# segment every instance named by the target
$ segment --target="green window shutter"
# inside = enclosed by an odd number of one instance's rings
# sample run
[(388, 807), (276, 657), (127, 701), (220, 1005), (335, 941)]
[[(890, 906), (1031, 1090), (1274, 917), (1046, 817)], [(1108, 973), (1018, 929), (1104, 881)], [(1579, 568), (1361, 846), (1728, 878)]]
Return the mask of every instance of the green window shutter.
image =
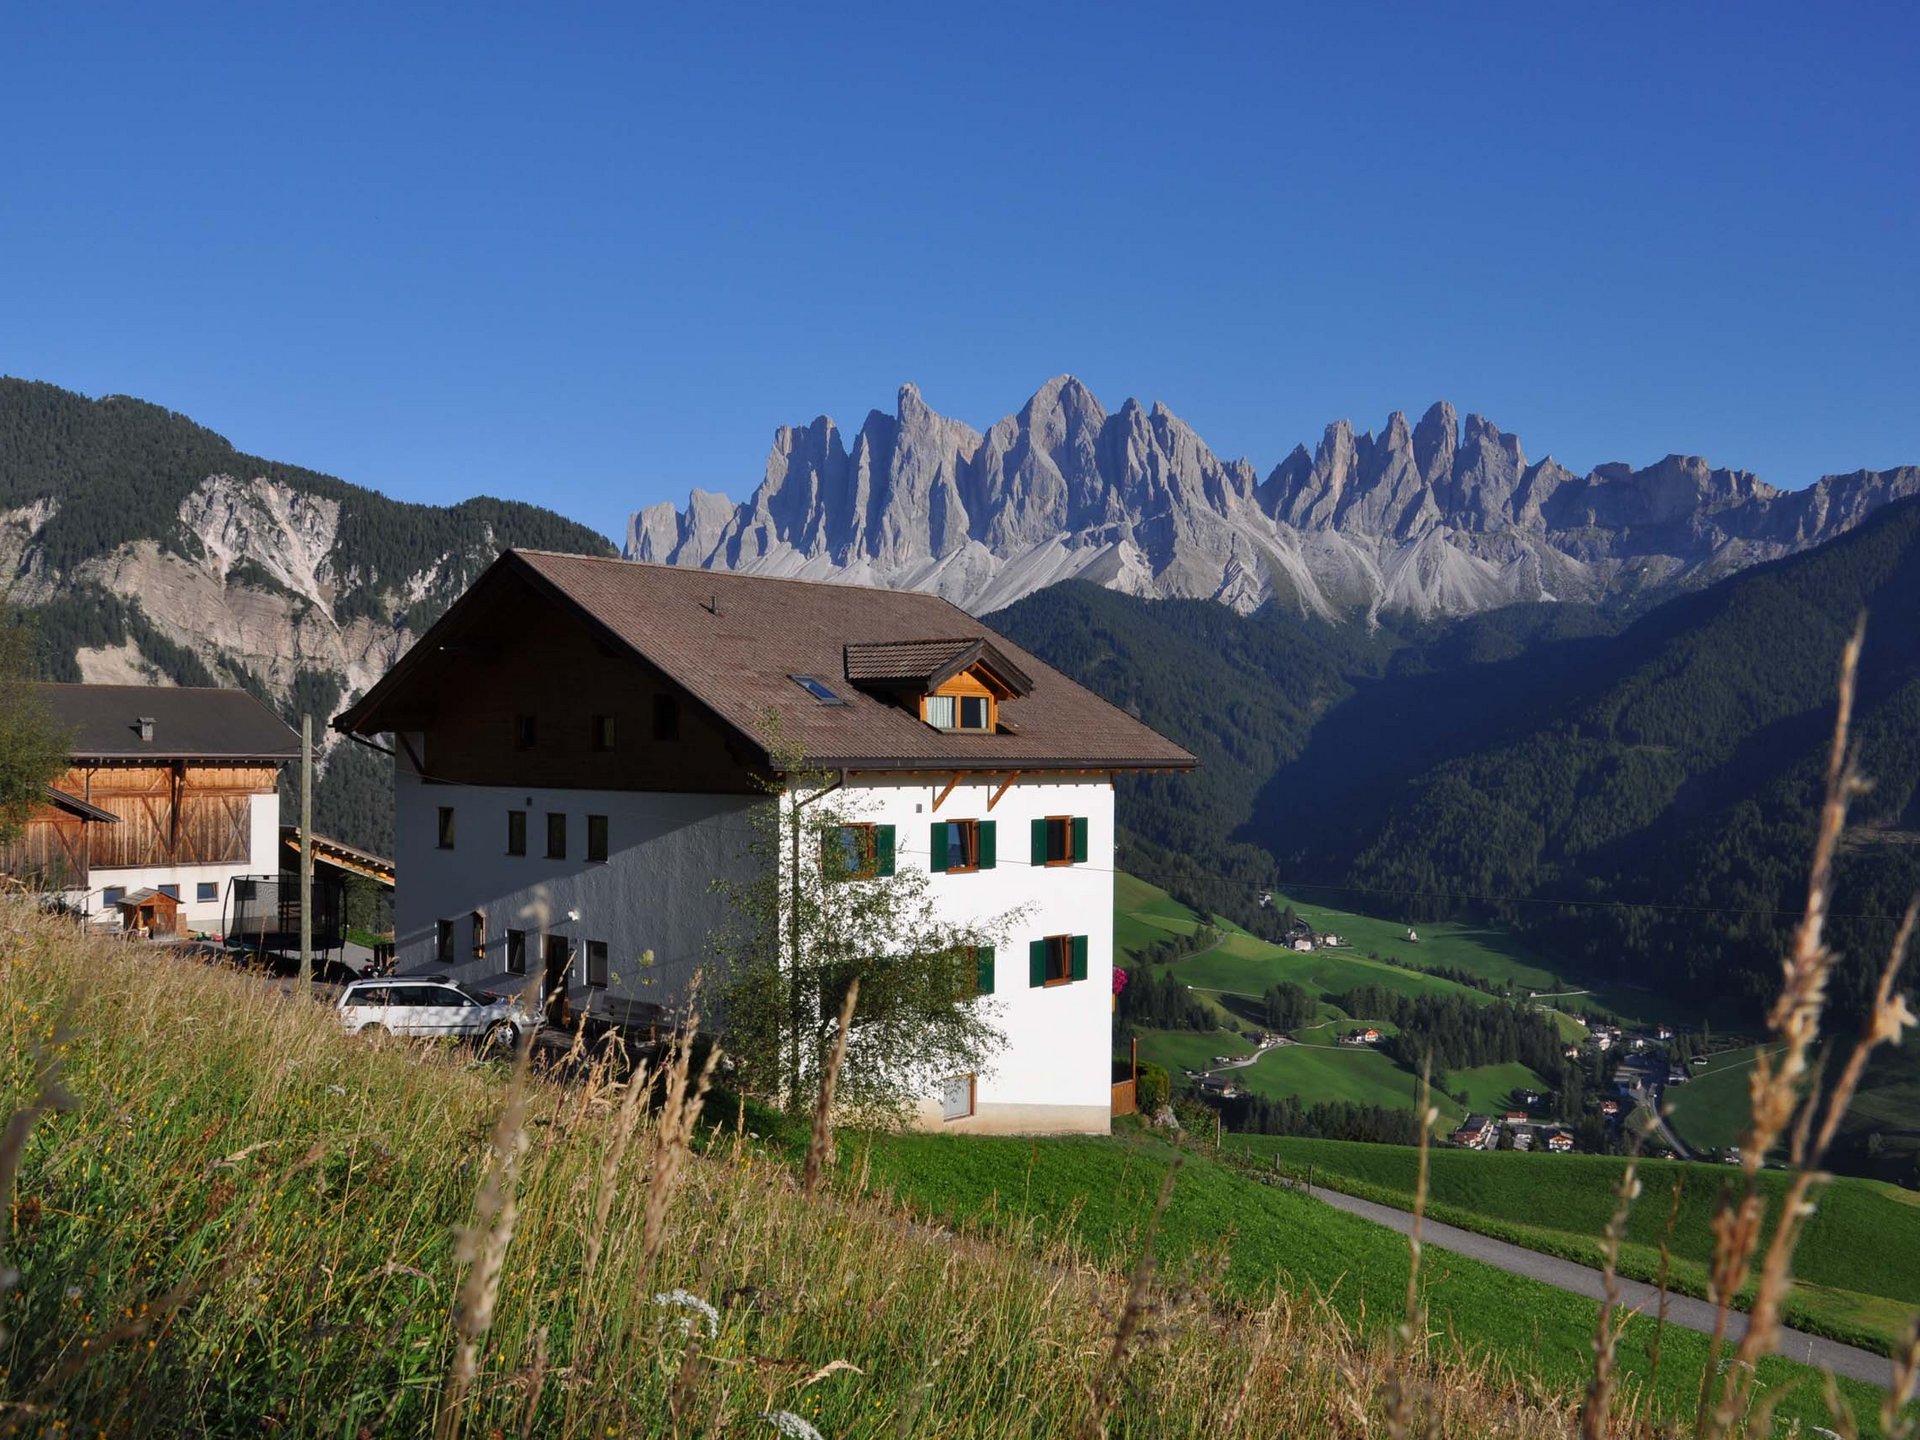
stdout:
[(890, 877), (895, 875), (895, 827), (891, 825), (876, 825), (875, 830), (875, 871), (879, 877)]
[(1030, 988), (1043, 987), (1047, 981), (1047, 948), (1045, 940), (1035, 940), (1030, 943)]
[(1085, 863), (1088, 858), (1088, 819), (1084, 817), (1076, 817), (1071, 820), (1071, 858), (1076, 863)]
[(995, 868), (997, 849), (996, 835), (997, 821), (978, 821), (979, 847), (979, 868), (983, 870)]
[(1079, 935), (1072, 938), (1071, 978), (1075, 981), (1087, 980), (1088, 974), (1089, 940), (1087, 936)]
[(980, 946), (975, 949), (976, 967), (976, 993), (983, 995), (992, 995), (995, 990), (995, 949), (991, 946)]
[(931, 870), (936, 873), (945, 872), (948, 867), (948, 830), (945, 822), (936, 822), (932, 825), (930, 848)]
[(1047, 862), (1047, 821), (1042, 818), (1036, 818), (1030, 822), (1031, 846), (1031, 865), (1040, 867)]

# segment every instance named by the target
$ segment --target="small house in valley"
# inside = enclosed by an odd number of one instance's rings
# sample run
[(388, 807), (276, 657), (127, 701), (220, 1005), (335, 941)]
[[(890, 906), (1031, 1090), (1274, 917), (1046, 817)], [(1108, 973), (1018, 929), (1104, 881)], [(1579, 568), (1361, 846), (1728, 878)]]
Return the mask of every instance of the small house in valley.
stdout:
[(1131, 772), (1189, 770), (1193, 756), (935, 595), (513, 550), (488, 569), (397, 665), (333, 725), (367, 740), (390, 735), (395, 758), (396, 940), (401, 971), (435, 970), (494, 987), (536, 983), (576, 1014), (679, 1001), (731, 914), (714, 881), (751, 878), (750, 808), (800, 798), (782, 766), (831, 775), (838, 802), (860, 814), (844, 841), (880, 879), (912, 866), (927, 873), (934, 903), (957, 924), (1016, 914), (1015, 932), (980, 957), (978, 990), (993, 997), (1006, 1041), (990, 1072), (953, 1077), (919, 1109), (925, 1125), (1000, 1131), (1106, 1131), (1110, 1119), (1115, 777)]
[(0, 870), (39, 892), (60, 897), (75, 910), (155, 935), (220, 930), (229, 882), (238, 876), (279, 871), (278, 768), (299, 756), (299, 736), (255, 698), (239, 690), (47, 683), (36, 687), (38, 699), (69, 740), (69, 768), (54, 780), (19, 838), (0, 853)]
[(1546, 1148), (1550, 1151), (1556, 1153), (1570, 1153), (1574, 1147), (1574, 1140), (1571, 1134), (1560, 1130), (1549, 1135), (1546, 1140)]

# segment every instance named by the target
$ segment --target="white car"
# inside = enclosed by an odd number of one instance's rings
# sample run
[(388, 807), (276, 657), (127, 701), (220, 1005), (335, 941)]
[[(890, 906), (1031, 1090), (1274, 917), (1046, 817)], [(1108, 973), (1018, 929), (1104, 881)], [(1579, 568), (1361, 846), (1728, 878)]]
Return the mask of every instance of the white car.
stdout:
[(355, 1034), (472, 1038), (488, 1046), (511, 1047), (538, 1023), (516, 998), (457, 983), (443, 976), (403, 976), (354, 980), (345, 987), (337, 1003), (343, 1029)]

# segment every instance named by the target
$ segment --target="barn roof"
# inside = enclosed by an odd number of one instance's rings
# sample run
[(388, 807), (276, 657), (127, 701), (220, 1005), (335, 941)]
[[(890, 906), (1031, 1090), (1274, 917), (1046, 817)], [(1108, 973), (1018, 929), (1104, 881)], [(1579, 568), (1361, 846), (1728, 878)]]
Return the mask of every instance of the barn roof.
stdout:
[[(244, 691), (220, 688), (71, 684), (41, 684), (35, 691), (59, 727), (70, 733), (69, 753), (75, 760), (135, 758), (153, 760), (288, 761), (299, 757), (299, 736), (257, 699)], [(151, 740), (142, 740), (142, 720), (151, 720)]]

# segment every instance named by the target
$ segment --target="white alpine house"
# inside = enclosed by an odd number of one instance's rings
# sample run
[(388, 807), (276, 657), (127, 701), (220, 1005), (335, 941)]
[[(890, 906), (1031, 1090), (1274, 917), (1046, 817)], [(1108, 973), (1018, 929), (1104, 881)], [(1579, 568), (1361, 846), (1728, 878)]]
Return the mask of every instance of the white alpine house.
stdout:
[(1107, 1131), (1110, 1118), (1115, 775), (1126, 771), (1191, 769), (1193, 756), (936, 596), (525, 551), (507, 551), (334, 727), (359, 737), (393, 736), (396, 780), (396, 923), (400, 972), (438, 972), (496, 987), (541, 981), (556, 1013), (632, 1014), (636, 1005), (677, 1003), (729, 915), (712, 882), (750, 874), (748, 813), (774, 777), (768, 726), (839, 784), (835, 807), (873, 829), (863, 838), (881, 873), (910, 866), (930, 871), (930, 897), (946, 919), (984, 924), (1017, 911), (1016, 928), (979, 965), (1007, 1042), (985, 1073), (952, 1077), (920, 1106), (925, 1125), (1000, 1132)]

